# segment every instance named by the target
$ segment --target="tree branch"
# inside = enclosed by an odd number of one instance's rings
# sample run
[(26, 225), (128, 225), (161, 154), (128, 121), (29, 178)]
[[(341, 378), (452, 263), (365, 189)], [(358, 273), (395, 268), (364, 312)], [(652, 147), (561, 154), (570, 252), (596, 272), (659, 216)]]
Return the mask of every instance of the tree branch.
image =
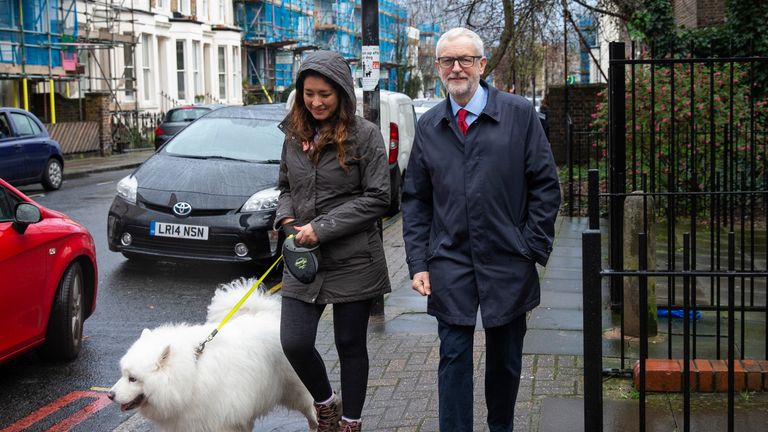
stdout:
[(514, 14), (511, 0), (502, 0), (502, 2), (504, 13), (504, 28), (500, 36), (498, 49), (493, 54), (487, 64), (483, 76), (483, 80), (497, 67), (505, 53), (512, 39), (512, 34), (514, 26)]
[(615, 17), (616, 17), (624, 21), (628, 21), (629, 17), (623, 14), (609, 11), (605, 9), (597, 8), (599, 7), (589, 5), (580, 0), (572, 0), (576, 3), (594, 12)]

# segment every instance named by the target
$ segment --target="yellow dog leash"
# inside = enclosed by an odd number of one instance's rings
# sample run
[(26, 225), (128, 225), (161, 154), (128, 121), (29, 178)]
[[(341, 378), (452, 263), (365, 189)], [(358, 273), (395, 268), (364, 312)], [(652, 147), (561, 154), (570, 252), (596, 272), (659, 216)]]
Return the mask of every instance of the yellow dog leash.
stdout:
[[(224, 318), (221, 322), (196, 349), (196, 357), (199, 357), (202, 353), (205, 347), (205, 345), (213, 339), (219, 331), (239, 309), (252, 293), (260, 286), (263, 281), (278, 263), (284, 258), (281, 254), (276, 260), (257, 281), (253, 285)], [(268, 296), (280, 289), (281, 284), (278, 284), (267, 292)]]

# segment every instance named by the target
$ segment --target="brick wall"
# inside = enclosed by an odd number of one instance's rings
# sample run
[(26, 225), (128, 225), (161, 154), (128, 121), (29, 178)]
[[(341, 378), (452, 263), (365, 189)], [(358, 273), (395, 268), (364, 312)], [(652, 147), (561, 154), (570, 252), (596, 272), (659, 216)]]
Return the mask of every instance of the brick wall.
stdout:
[(99, 123), (99, 140), (101, 148), (100, 153), (105, 156), (111, 154), (112, 150), (111, 128), (110, 105), (111, 96), (107, 93), (86, 93), (85, 114), (85, 120)]
[(673, 5), (673, 11), (676, 25), (691, 28), (704, 27), (717, 24), (724, 22), (726, 9), (725, 0), (674, 0)]
[(726, 7), (725, 0), (699, 0), (698, 26), (703, 27), (723, 23), (725, 19)]
[(695, 28), (697, 25), (697, 0), (674, 0), (672, 6), (676, 25), (687, 28)]
[[(55, 96), (56, 118), (57, 122), (73, 122), (83, 120), (79, 113), (80, 109), (80, 104), (77, 98), (69, 99), (57, 93)], [(30, 98), (30, 111), (34, 113), (39, 119), (45, 123), (50, 123), (49, 95), (47, 94), (33, 94)]]
[[(548, 122), (550, 130), (550, 142), (557, 165), (566, 164), (565, 124), (564, 85), (555, 86), (549, 85), (545, 101), (548, 107)], [(582, 84), (569, 86), (569, 109), (571, 118), (574, 123), (574, 131), (586, 130), (594, 112), (597, 101), (597, 93), (606, 88), (607, 84)]]

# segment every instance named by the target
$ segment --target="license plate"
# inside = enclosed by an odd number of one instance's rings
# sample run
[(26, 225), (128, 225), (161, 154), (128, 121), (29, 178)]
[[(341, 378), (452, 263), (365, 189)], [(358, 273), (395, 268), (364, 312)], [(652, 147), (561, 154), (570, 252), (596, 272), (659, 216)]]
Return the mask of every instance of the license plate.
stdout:
[(199, 240), (208, 240), (208, 227), (182, 224), (167, 223), (152, 221), (150, 224), (150, 236), (181, 238)]

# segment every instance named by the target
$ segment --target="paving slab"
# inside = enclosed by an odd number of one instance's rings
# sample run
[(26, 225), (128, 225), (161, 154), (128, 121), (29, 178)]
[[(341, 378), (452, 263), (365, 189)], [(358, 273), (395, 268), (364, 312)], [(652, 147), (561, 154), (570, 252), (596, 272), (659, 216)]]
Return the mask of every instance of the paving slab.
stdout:
[(535, 329), (562, 330), (583, 330), (583, 314), (581, 310), (576, 308), (570, 309), (561, 309), (542, 307), (537, 307), (531, 313), (528, 320), (528, 329)]
[[(584, 432), (583, 399), (554, 397), (543, 399), (541, 406), (541, 414), (538, 432)], [(696, 395), (691, 400), (691, 419), (690, 430), (698, 432), (719, 432), (727, 430), (727, 401), (723, 395)], [(649, 400), (646, 406), (645, 431), (650, 432), (667, 432), (683, 430), (682, 399), (679, 395), (668, 396), (656, 396), (653, 400)], [(639, 431), (639, 400), (605, 400), (603, 410), (604, 417), (603, 426), (604, 432), (632, 432)], [(734, 431), (763, 431), (768, 430), (768, 395), (758, 395), (746, 400), (737, 398), (734, 420)]]
[(579, 310), (582, 310), (583, 297), (581, 293), (569, 292), (557, 292), (546, 289), (542, 289), (541, 294), (541, 300), (539, 308), (571, 308)]
[(540, 283), (542, 291), (563, 292), (580, 293), (583, 291), (581, 278), (579, 273), (578, 278), (574, 278), (571, 274), (571, 278), (565, 277), (566, 278), (559, 277), (561, 278), (550, 277), (550, 273), (554, 273), (553, 269), (547, 269), (545, 276)]
[(560, 354), (583, 355), (583, 332), (579, 331), (559, 330), (551, 330), (529, 329), (526, 334), (523, 350), (524, 354)]

